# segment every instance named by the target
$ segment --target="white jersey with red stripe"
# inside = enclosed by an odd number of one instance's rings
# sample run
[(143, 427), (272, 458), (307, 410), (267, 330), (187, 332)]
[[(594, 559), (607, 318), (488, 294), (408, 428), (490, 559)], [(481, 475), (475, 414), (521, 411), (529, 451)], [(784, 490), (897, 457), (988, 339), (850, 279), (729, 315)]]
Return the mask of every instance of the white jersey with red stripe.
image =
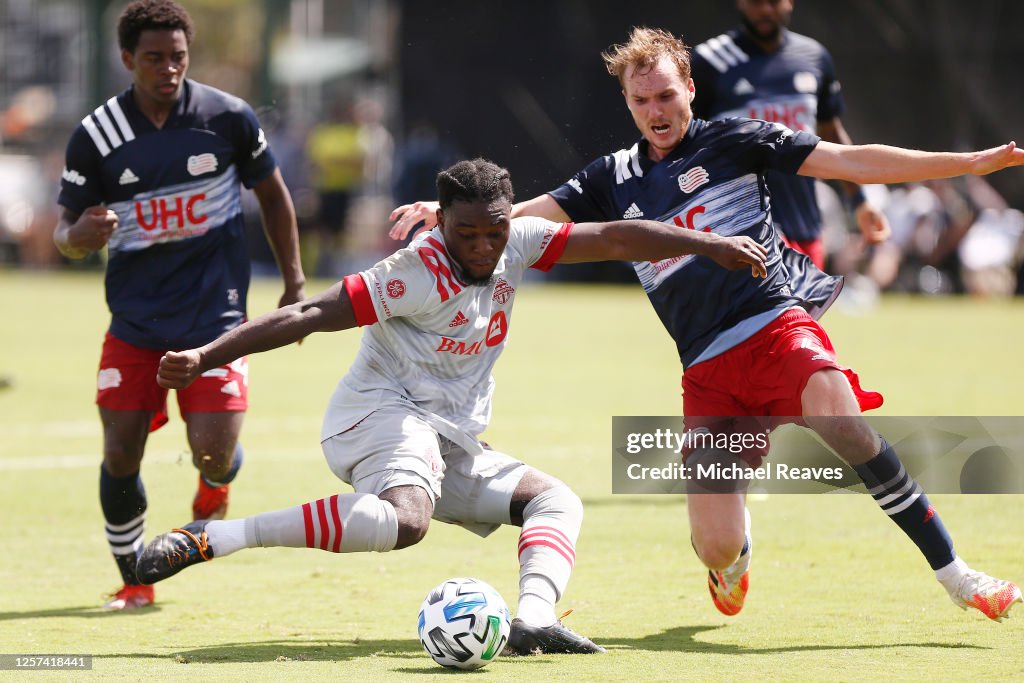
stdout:
[(346, 277), (343, 284), (352, 302), (358, 324), (365, 327), (360, 350), (347, 375), (339, 383), (324, 417), (322, 440), (344, 432), (381, 406), (400, 404), (427, 420), (435, 429), (470, 452), (479, 451), (476, 439), (489, 423), (494, 382), (491, 372), (507, 341), (513, 303), (527, 267), (547, 272), (561, 256), (573, 224), (557, 224), (535, 216), (512, 219), (509, 240), (490, 280), (485, 284), (466, 284), (459, 267), (448, 254), (441, 231), (437, 227), (369, 269)]

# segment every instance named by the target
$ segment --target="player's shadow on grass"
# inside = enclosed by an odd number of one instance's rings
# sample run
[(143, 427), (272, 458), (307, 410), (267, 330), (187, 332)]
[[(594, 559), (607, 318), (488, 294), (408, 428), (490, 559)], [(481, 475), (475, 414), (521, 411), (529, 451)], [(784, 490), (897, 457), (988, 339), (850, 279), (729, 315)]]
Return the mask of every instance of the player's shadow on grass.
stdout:
[(696, 639), (696, 635), (724, 628), (724, 624), (717, 626), (685, 626), (673, 628), (641, 638), (605, 638), (597, 640), (601, 645), (614, 649), (626, 649), (656, 651), (678, 651), (736, 655), (751, 654), (759, 655), (810, 651), (887, 649), (909, 647), (948, 649), (971, 649), (986, 650), (991, 648), (958, 642), (901, 642), (870, 644), (823, 644), (817, 643), (769, 647), (741, 646), (732, 644), (712, 643)]
[(47, 618), (65, 618), (69, 617), (82, 618), (103, 618), (115, 616), (139, 616), (152, 614), (161, 610), (159, 605), (151, 605), (137, 609), (119, 611), (115, 610), (108, 610), (96, 605), (70, 607), (36, 610), (14, 611), (0, 611), (0, 622), (7, 621)]
[(156, 659), (173, 659), (181, 663), (245, 663), (287, 661), (342, 661), (370, 657), (382, 657), (407, 659), (427, 657), (419, 641), (414, 639), (396, 640), (333, 640), (321, 638), (313, 641), (279, 639), (271, 640), (221, 643), (197, 648), (184, 649), (165, 654), (151, 652), (137, 653), (111, 653), (109, 657), (122, 657)]

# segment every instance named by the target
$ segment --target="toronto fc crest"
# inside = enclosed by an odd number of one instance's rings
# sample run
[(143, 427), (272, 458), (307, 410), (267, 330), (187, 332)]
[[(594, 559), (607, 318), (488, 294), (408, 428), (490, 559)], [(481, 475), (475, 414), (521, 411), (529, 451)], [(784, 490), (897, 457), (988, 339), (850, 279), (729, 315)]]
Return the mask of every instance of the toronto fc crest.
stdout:
[(492, 298), (492, 300), (502, 305), (508, 302), (516, 290), (507, 282), (500, 277), (495, 285), (495, 289)]

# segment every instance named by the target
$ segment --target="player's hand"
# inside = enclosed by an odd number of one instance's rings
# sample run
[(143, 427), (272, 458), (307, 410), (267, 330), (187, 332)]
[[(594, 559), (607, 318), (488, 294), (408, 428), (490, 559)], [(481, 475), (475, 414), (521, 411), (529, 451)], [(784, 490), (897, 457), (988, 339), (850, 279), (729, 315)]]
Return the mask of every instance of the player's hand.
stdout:
[(157, 382), (161, 387), (169, 389), (182, 389), (190, 385), (200, 374), (200, 355), (198, 350), (191, 349), (179, 352), (169, 351), (164, 354), (159, 363), (157, 378)]
[[(305, 293), (304, 286), (300, 286), (296, 288), (286, 288), (285, 292), (280, 296), (278, 303), (278, 308), (284, 307), (302, 301), (306, 298)], [(295, 342), (299, 345), (303, 344), (304, 338)]]
[(855, 210), (855, 219), (864, 239), (867, 244), (877, 244), (885, 241), (891, 236), (891, 229), (885, 214), (868, 202), (862, 202)]
[(434, 201), (418, 201), (411, 204), (402, 205), (394, 209), (388, 219), (396, 222), (389, 231), (389, 235), (392, 239), (399, 240), (405, 239), (413, 228), (422, 223), (422, 227), (417, 230), (416, 234), (433, 228), (437, 224), (436, 213), (439, 207), (439, 203)]
[(102, 206), (96, 206), (85, 209), (78, 219), (68, 230), (68, 245), (74, 249), (91, 251), (97, 251), (105, 246), (118, 226), (118, 218), (116, 213)]
[(732, 237), (724, 237), (713, 242), (707, 255), (718, 264), (732, 271), (749, 265), (753, 277), (765, 278), (767, 274), (766, 264), (767, 250), (761, 244), (746, 236), (734, 236)]
[(973, 160), (970, 172), (976, 175), (984, 175), (1012, 166), (1024, 165), (1024, 151), (1016, 146), (1016, 142), (1012, 141), (1004, 145), (975, 153), (977, 157)]

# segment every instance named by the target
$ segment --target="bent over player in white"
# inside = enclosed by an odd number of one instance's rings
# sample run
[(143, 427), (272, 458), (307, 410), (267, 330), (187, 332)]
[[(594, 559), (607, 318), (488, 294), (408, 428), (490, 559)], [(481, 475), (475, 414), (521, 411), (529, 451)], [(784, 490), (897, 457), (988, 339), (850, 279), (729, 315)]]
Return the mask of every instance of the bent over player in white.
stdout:
[(511, 219), (513, 192), (508, 172), (490, 162), (478, 159), (459, 163), (438, 174), (438, 226), (368, 270), (348, 277), (318, 296), (254, 319), (201, 348), (164, 354), (157, 379), (163, 387), (183, 388), (206, 370), (241, 356), (284, 346), (315, 332), (365, 326), (360, 353), (331, 398), (324, 420), (321, 443), (331, 471), (356, 490), (283, 510), (232, 521), (197, 521), (156, 538), (143, 552), (138, 567), (140, 581), (151, 585), (190, 565), (256, 546), (310, 547), (335, 552), (386, 551), (408, 547), (424, 538), (431, 518), (458, 524), (484, 537), (504, 523), (523, 527), (519, 539), (520, 589), (517, 617), (513, 620), (508, 649), (520, 655), (541, 652), (594, 653), (604, 649), (561, 625), (553, 609), (568, 584), (583, 514), (580, 499), (562, 482), (476, 440), (489, 422), (494, 382), (490, 372), (505, 345), (514, 298), (527, 268), (547, 270), (556, 263), (607, 260), (653, 260), (692, 254), (731, 269), (750, 267), (754, 276), (765, 276), (765, 250), (748, 237), (723, 237), (648, 221), (560, 224), (536, 217)]

